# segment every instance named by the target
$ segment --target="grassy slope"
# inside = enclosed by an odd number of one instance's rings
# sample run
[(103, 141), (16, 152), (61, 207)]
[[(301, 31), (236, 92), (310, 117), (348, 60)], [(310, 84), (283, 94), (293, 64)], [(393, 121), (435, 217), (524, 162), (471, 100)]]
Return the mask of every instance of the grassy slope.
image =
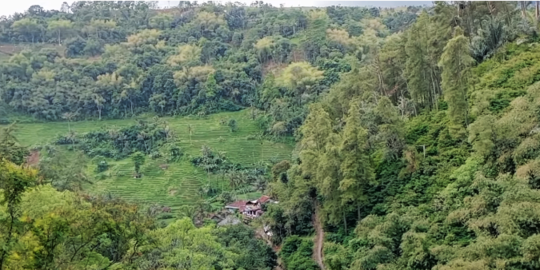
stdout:
[[(159, 165), (166, 163), (163, 159), (153, 160), (147, 158), (146, 164), (142, 167), (144, 177), (140, 179), (132, 179), (133, 163), (128, 159), (118, 161), (108, 160), (111, 167), (101, 178), (93, 172), (97, 160), (91, 161), (88, 172), (96, 178), (93, 185), (89, 185), (88, 190), (92, 193), (105, 193), (109, 192), (114, 195), (118, 195), (130, 201), (156, 203), (172, 207), (174, 211), (183, 204), (194, 204), (198, 200), (197, 189), (204, 183), (208, 181), (219, 181), (220, 186), (228, 184), (221, 180), (221, 176), (209, 176), (202, 170), (193, 166), (189, 161), (189, 156), (200, 155), (201, 145), (207, 145), (215, 151), (223, 151), (231, 161), (244, 164), (248, 164), (272, 158), (283, 159), (289, 158), (292, 149), (292, 145), (267, 141), (248, 140), (247, 136), (259, 133), (256, 123), (250, 119), (247, 111), (223, 113), (208, 116), (206, 119), (190, 118), (164, 118), (178, 137), (180, 147), (184, 150), (186, 158), (177, 163), (171, 164), (167, 170), (160, 169)], [(21, 144), (29, 146), (51, 142), (57, 134), (65, 134), (68, 130), (68, 124), (64, 122), (19, 124), (16, 134)], [(71, 128), (78, 133), (82, 133), (108, 126), (124, 127), (133, 124), (135, 120), (128, 119), (124, 120), (88, 121), (71, 123)], [(238, 131), (233, 133), (226, 126), (220, 125), (220, 120), (233, 118), (238, 121)], [(188, 124), (193, 127), (193, 134), (190, 141), (188, 130)], [(254, 197), (261, 195), (255, 193), (247, 196)]]

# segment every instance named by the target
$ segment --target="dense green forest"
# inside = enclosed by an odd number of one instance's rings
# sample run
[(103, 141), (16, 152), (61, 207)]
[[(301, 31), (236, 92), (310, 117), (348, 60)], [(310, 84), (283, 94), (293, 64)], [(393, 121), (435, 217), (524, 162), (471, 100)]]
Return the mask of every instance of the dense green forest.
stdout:
[[(276, 7), (258, 1), (250, 5), (181, 2), (176, 8), (159, 9), (157, 3), (122, 1), (114, 2), (76, 2), (51, 11), (34, 5), (25, 12), (0, 19), (0, 120), (3, 125), (0, 138), (0, 269), (287, 269), (291, 270), (496, 269), (540, 269), (540, 44), (538, 37), (540, 13), (539, 2), (436, 2), (431, 6), (387, 9), (356, 7), (293, 8)], [(129, 164), (130, 173), (123, 176), (122, 185), (160, 178), (163, 172), (150, 169), (148, 163), (199, 175), (206, 179), (192, 205), (161, 212), (159, 206), (94, 191), (100, 180), (119, 181), (109, 170), (114, 163)], [(266, 193), (279, 203), (267, 205), (263, 216), (247, 225), (219, 226), (211, 219), (224, 205), (250, 192)], [(260, 157), (237, 158), (238, 153), (218, 152), (197, 140), (198, 153), (191, 152), (193, 137), (207, 139), (188, 121), (214, 121), (219, 112), (237, 117), (222, 118), (210, 129), (221, 132), (217, 144), (260, 146)], [(31, 122), (58, 127), (59, 120), (68, 126), (53, 139), (27, 145), (17, 141), (17, 122)], [(264, 157), (264, 141), (297, 145), (288, 159)], [(71, 126), (84, 121), (121, 121), (132, 121), (121, 127), (95, 129), (79, 135)], [(172, 121), (189, 122), (181, 134), (171, 126)], [(260, 233), (265, 224), (272, 232), (271, 238), (262, 241)], [(250, 123), (259, 131), (247, 134)], [(44, 159), (31, 163), (38, 152)], [(160, 187), (172, 195), (178, 191)]]

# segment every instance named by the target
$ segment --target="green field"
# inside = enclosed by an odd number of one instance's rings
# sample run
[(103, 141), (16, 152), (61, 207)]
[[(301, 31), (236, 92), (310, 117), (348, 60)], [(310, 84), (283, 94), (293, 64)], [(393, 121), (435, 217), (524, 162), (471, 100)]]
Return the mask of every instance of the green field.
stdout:
[[(216, 181), (220, 185), (227, 185), (226, 180), (222, 180), (221, 176), (208, 175), (204, 170), (194, 167), (189, 161), (189, 156), (198, 156), (203, 145), (207, 145), (214, 151), (224, 152), (227, 158), (234, 162), (246, 165), (263, 160), (278, 159), (289, 159), (292, 151), (292, 144), (287, 144), (253, 139), (253, 135), (260, 133), (255, 121), (251, 120), (247, 111), (230, 113), (222, 113), (211, 115), (203, 119), (194, 117), (168, 117), (164, 118), (178, 138), (178, 144), (183, 150), (186, 157), (176, 163), (171, 163), (166, 170), (159, 167), (167, 162), (163, 159), (152, 160), (148, 158), (142, 169), (143, 177), (139, 179), (133, 179), (133, 163), (128, 159), (118, 161), (108, 160), (111, 169), (101, 175), (97, 175), (94, 171), (97, 161), (93, 160), (89, 163), (88, 173), (93, 177), (93, 184), (86, 186), (89, 193), (100, 194), (110, 193), (130, 201), (141, 203), (157, 203), (171, 207), (174, 211), (183, 205), (195, 203), (199, 199), (198, 188), (209, 181)], [(18, 124), (16, 135), (20, 143), (26, 146), (44, 145), (51, 142), (59, 134), (66, 134), (68, 130), (68, 122), (52, 122), (48, 123), (38, 123)], [(103, 127), (125, 127), (136, 123), (132, 118), (123, 120), (85, 121), (71, 123), (71, 128), (78, 133), (83, 133)], [(235, 118), (238, 123), (238, 130), (234, 133), (230, 131), (228, 127), (220, 124), (220, 120)], [(188, 125), (192, 125), (193, 133), (190, 140)], [(256, 196), (260, 194), (254, 193), (246, 196)]]

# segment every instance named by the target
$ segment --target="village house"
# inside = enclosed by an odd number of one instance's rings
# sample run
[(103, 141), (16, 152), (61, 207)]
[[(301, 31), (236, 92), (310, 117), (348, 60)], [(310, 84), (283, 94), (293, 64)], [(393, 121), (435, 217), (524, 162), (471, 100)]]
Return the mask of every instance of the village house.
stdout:
[(269, 196), (264, 195), (257, 200), (253, 200), (249, 201), (244, 200), (236, 201), (232, 203), (225, 206), (225, 208), (233, 212), (237, 211), (246, 217), (250, 218), (254, 218), (259, 217), (263, 214), (262, 206), (267, 203), (276, 203), (275, 201), (271, 200)]

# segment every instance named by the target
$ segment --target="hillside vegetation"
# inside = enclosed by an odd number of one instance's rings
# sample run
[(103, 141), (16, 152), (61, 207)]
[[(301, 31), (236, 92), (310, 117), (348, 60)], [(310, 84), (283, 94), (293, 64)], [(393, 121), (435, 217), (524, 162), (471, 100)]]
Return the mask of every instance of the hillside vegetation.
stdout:
[[(436, 2), (432, 7), (408, 7), (400, 10), (335, 6), (323, 8), (277, 8), (259, 1), (249, 5), (182, 2), (176, 7), (160, 11), (152, 2), (78, 2), (50, 12), (33, 5), (27, 12), (0, 19), (0, 42), (13, 46), (13, 56), (0, 58), (0, 115), (2, 123), (23, 122), (3, 127), (0, 136), (0, 269), (270, 269), (309, 270), (323, 268), (332, 270), (481, 269), (531, 270), (540, 268), (540, 79), (539, 6), (528, 2)], [(217, 227), (215, 221), (224, 205), (238, 199), (252, 199), (264, 193), (279, 203), (265, 204), (263, 216), (244, 225)], [(27, 44), (42, 44), (44, 49), (16, 50)]]
[[(200, 192), (201, 188), (207, 185), (216, 185), (223, 189), (229, 190), (229, 182), (223, 175), (213, 175), (193, 166), (190, 161), (190, 157), (200, 156), (203, 146), (222, 153), (233, 162), (248, 166), (272, 160), (289, 159), (293, 147), (288, 143), (272, 142), (259, 137), (260, 131), (255, 122), (250, 119), (248, 111), (215, 114), (204, 118), (194, 117), (160, 118), (175, 136), (174, 143), (182, 153), (182, 158), (177, 161), (170, 161), (167, 156), (148, 159), (140, 172), (145, 176), (140, 179), (133, 179), (133, 162), (127, 158), (104, 157), (102, 152), (91, 157), (82, 156), (67, 150), (70, 145), (47, 145), (71, 130), (76, 137), (94, 131), (125, 128), (135, 124), (136, 120), (83, 121), (79, 122), (31, 123), (19, 124), (14, 134), (22, 145), (42, 149), (41, 159), (45, 162), (59, 162), (57, 166), (65, 166), (73, 163), (73, 159), (80, 160), (74, 164), (85, 167), (84, 171), (90, 181), (84, 185), (85, 191), (94, 194), (111, 194), (135, 203), (159, 204), (173, 209), (173, 213), (177, 213), (181, 205), (193, 205), (204, 197)], [(237, 120), (238, 129), (231, 133), (229, 126), (219, 123), (230, 119)], [(109, 169), (104, 172), (97, 172), (98, 163), (106, 161)], [(57, 160), (47, 153), (58, 152), (53, 156), (66, 156)], [(166, 152), (165, 147), (157, 147), (156, 152)]]

